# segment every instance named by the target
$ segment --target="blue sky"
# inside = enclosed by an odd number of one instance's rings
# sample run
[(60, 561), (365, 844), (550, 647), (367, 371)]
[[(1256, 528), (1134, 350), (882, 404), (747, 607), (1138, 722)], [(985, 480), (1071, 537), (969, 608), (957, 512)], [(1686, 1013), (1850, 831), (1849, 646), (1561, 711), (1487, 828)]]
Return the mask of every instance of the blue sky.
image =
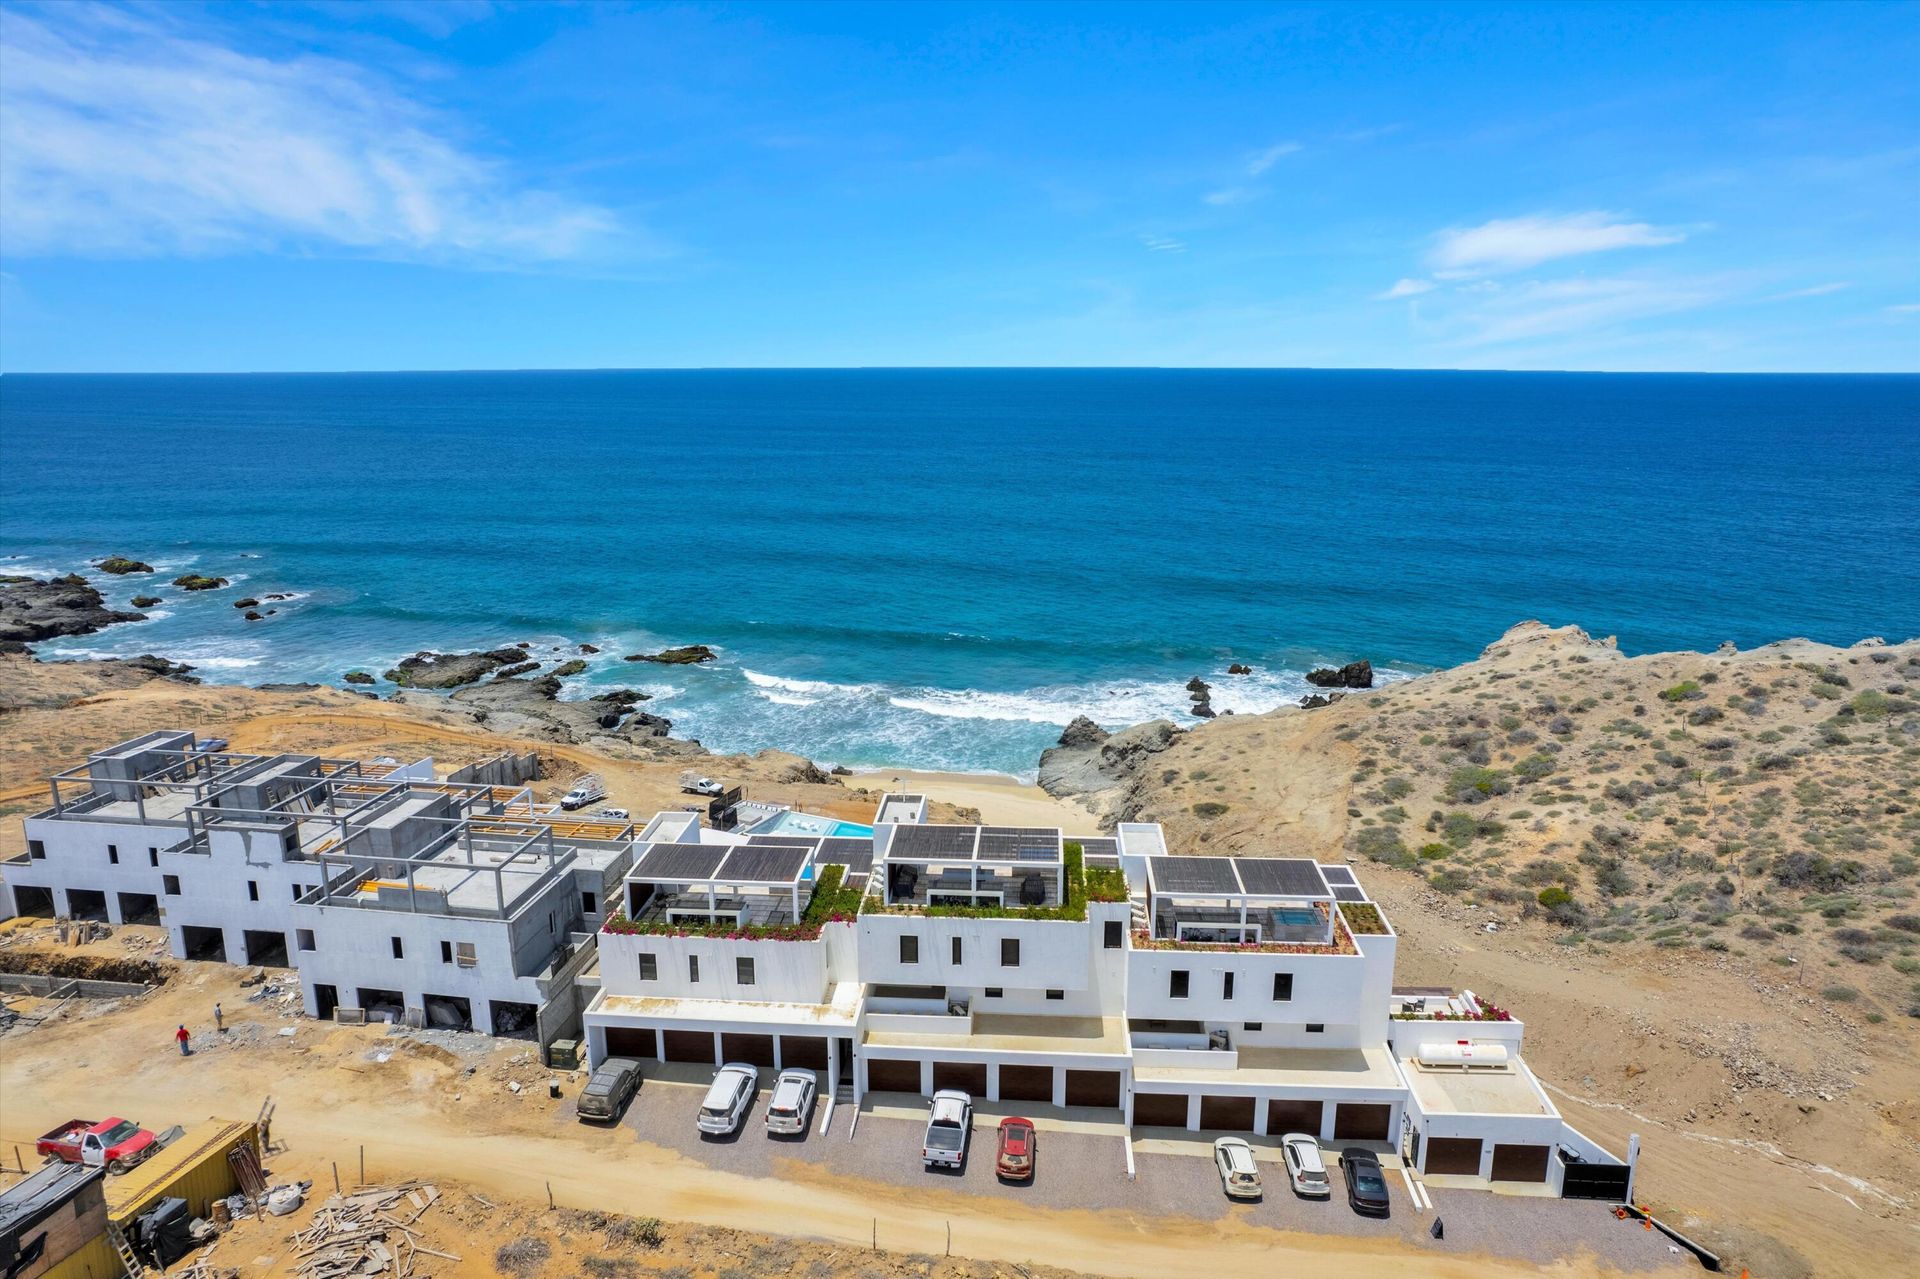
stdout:
[(1920, 370), (1920, 6), (864, 5), (520, 6), (449, 2), (183, 6), (0, 3), (0, 370), (27, 371), (890, 365), (1159, 365), (1761, 370)]

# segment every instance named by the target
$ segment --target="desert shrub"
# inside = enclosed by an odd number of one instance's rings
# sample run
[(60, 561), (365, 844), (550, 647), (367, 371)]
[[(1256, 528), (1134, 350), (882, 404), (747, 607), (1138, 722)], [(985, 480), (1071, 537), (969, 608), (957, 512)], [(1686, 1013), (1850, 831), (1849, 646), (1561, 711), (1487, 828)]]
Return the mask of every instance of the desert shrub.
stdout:
[(1687, 700), (1696, 700), (1704, 695), (1698, 682), (1693, 680), (1686, 680), (1662, 691), (1659, 695), (1663, 700), (1675, 703)]
[(526, 1237), (501, 1245), (496, 1251), (494, 1257), (495, 1268), (500, 1272), (523, 1279), (539, 1270), (549, 1258), (551, 1251), (549, 1244), (541, 1237)]
[(1555, 762), (1550, 755), (1536, 753), (1525, 758), (1513, 766), (1513, 774), (1527, 781), (1538, 781), (1550, 775), (1556, 768)]
[(1230, 811), (1230, 806), (1224, 803), (1216, 801), (1201, 801), (1192, 805), (1191, 810), (1195, 815), (1204, 819), (1211, 819), (1221, 816)]
[(1745, 940), (1754, 941), (1765, 941), (1774, 939), (1777, 935), (1772, 929), (1757, 923), (1749, 923), (1740, 930), (1739, 936)]
[(1597, 890), (1607, 897), (1617, 897), (1629, 894), (1633, 889), (1633, 880), (1620, 860), (1612, 859), (1595, 866), (1593, 870), (1593, 877)]
[(1700, 706), (1688, 714), (1688, 722), (1693, 725), (1702, 726), (1714, 723), (1724, 718), (1724, 713), (1717, 708), (1710, 706)]
[(1568, 905), (1573, 901), (1572, 895), (1566, 888), (1556, 884), (1543, 889), (1537, 895), (1536, 899), (1541, 907), (1551, 910)]
[(1389, 827), (1375, 827), (1359, 830), (1354, 837), (1355, 850), (1370, 860), (1400, 868), (1408, 868), (1416, 864), (1417, 860), (1396, 831)]
[(1794, 852), (1776, 855), (1769, 868), (1776, 883), (1785, 888), (1808, 888), (1828, 893), (1860, 881), (1866, 869), (1858, 862), (1847, 858), (1837, 862), (1823, 855)]
[(1920, 934), (1920, 916), (1905, 914), (1899, 914), (1887, 917), (1884, 922), (1887, 927), (1903, 932)]
[(1381, 790), (1384, 797), (1390, 801), (1397, 801), (1411, 794), (1414, 789), (1413, 784), (1405, 778), (1397, 777), (1389, 777), (1382, 783)]
[(1822, 997), (1831, 1002), (1850, 1003), (1858, 999), (1860, 991), (1849, 986), (1836, 984), (1825, 987), (1821, 992)]
[(1436, 871), (1428, 877), (1428, 884), (1440, 892), (1452, 894), (1463, 891), (1471, 885), (1471, 878), (1466, 872), (1454, 867), (1448, 867)]

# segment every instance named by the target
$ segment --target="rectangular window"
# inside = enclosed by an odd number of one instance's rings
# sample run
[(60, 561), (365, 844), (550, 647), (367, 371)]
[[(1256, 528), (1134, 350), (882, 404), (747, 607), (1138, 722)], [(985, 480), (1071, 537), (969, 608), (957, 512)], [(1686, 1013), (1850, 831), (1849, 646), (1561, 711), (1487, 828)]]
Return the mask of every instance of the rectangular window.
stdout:
[(899, 955), (901, 964), (917, 964), (919, 957), (919, 939), (916, 935), (908, 934), (901, 934), (899, 941)]
[(963, 963), (963, 945), (961, 937), (956, 936), (951, 939), (950, 951), (952, 964), (957, 966)]
[(638, 963), (639, 979), (645, 981), (657, 980), (658, 975), (656, 955), (650, 953), (639, 953), (637, 957)]
[(163, 875), (163, 892), (168, 895), (180, 895), (181, 891), (178, 875)]
[(1292, 997), (1293, 977), (1292, 973), (1275, 973), (1273, 983), (1273, 1001), (1282, 1002), (1290, 1001)]
[(1169, 998), (1184, 999), (1189, 997), (1190, 973), (1186, 970), (1174, 970), (1170, 972)]
[(1263, 1023), (1259, 1022), (1245, 1022), (1243, 1025), (1243, 1030), (1249, 1032), (1260, 1032), (1263, 1028)]
[(1234, 983), (1235, 975), (1233, 971), (1229, 970), (1223, 972), (1222, 995), (1223, 1000), (1231, 1000), (1234, 995)]
[(404, 951), (402, 938), (398, 936), (392, 936), (390, 939), (391, 957), (395, 959), (404, 959)]
[(46, 854), (44, 842), (40, 840), (29, 840), (29, 854), (31, 859), (46, 859)]
[(453, 946), (451, 941), (447, 940), (440, 941), (441, 962), (449, 964), (453, 962)]
[(699, 960), (698, 956), (689, 956), (689, 979), (691, 983), (698, 983), (700, 979), (699, 976)]
[(993, 987), (989, 987), (984, 989), (984, 998), (991, 999), (1001, 999), (1004, 995), (1003, 988)]
[(1318, 1023), (1310, 1023), (1306, 1025), (1306, 1033), (1313, 1034), (1319, 1034), (1324, 1033), (1325, 1029), (1324, 1024)]
[(119, 864), (118, 846), (110, 843), (107, 847), (107, 852), (110, 864)]
[(296, 929), (297, 948), (303, 951), (312, 951), (316, 950), (315, 937), (313, 931), (309, 929)]
[(1122, 921), (1110, 920), (1104, 923), (1103, 932), (1105, 949), (1119, 949), (1124, 947), (1124, 925)]
[(457, 942), (455, 946), (455, 961), (457, 966), (465, 968), (474, 968), (477, 964), (477, 958), (474, 944), (469, 942)]
[(149, 846), (149, 858), (150, 866), (157, 868), (159, 864), (158, 859), (158, 848)]
[(1018, 967), (1020, 963), (1020, 944), (1018, 938), (1002, 938), (1001, 943), (1001, 964), (1005, 967)]
[(597, 896), (595, 892), (582, 890), (582, 908), (583, 914), (590, 915), (597, 913)]
[(299, 844), (297, 830), (285, 833), (282, 840), (284, 851), (288, 854), (294, 854), (298, 852)]
[(1064, 991), (1050, 989), (1045, 992), (1045, 998), (1050, 1001), (1060, 1001), (1064, 1000)]
[(755, 980), (755, 969), (754, 960), (750, 957), (737, 957), (736, 962), (736, 979), (739, 985), (752, 986)]
[(257, 903), (260, 899), (258, 882), (249, 880), (248, 883), (248, 899)]
[(299, 901), (306, 889), (306, 885), (296, 884), (290, 885), (292, 900)]

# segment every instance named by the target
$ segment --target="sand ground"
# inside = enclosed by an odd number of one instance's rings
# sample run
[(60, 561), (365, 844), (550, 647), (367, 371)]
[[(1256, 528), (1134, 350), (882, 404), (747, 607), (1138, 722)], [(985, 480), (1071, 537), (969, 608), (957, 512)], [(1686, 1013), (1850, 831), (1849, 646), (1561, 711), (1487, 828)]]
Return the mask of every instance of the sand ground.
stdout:
[(1004, 775), (897, 769), (855, 769), (847, 783), (858, 788), (923, 794), (936, 801), (978, 811), (984, 822), (1001, 825), (1058, 826), (1070, 834), (1092, 834), (1098, 829), (1096, 817), (1080, 804), (1053, 796), (1032, 784)]

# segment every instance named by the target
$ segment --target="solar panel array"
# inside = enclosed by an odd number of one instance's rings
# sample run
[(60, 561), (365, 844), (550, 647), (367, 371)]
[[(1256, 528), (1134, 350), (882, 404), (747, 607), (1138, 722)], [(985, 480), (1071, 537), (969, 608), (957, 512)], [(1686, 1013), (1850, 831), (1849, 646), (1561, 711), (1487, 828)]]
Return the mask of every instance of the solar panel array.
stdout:
[(862, 871), (870, 869), (873, 861), (873, 843), (871, 838), (836, 838), (821, 839), (815, 861), (822, 864), (839, 864), (847, 866), (850, 871)]
[(973, 856), (979, 833), (979, 827), (969, 826), (904, 824), (895, 826), (889, 856), (918, 859), (922, 858), (937, 859), (970, 860)]
[(1058, 828), (1011, 827), (904, 824), (895, 827), (888, 855), (891, 860), (937, 862), (981, 861), (1056, 864), (1062, 859), (1063, 841)]
[(1170, 894), (1324, 898), (1332, 895), (1318, 865), (1309, 859), (1253, 858), (1242, 859), (1208, 856), (1157, 856), (1147, 859), (1155, 890)]
[(1248, 858), (1235, 863), (1246, 892), (1266, 896), (1323, 897), (1328, 896), (1328, 887), (1316, 862), (1302, 858)]
[(1357, 882), (1350, 868), (1343, 866), (1322, 864), (1321, 870), (1324, 877), (1330, 885), (1353, 884)]
[(630, 872), (630, 878), (664, 883), (694, 883), (712, 881), (724, 884), (793, 884), (801, 881), (801, 872), (814, 857), (814, 841), (774, 840), (733, 846), (686, 843), (653, 844)]
[(633, 870), (632, 877), (665, 880), (695, 880), (709, 878), (725, 856), (728, 847), (693, 843), (664, 843), (651, 846)]
[(1332, 890), (1335, 897), (1341, 901), (1361, 902), (1367, 900), (1364, 891), (1355, 885), (1335, 885)]
[(1231, 859), (1222, 857), (1171, 856), (1154, 858), (1149, 861), (1155, 886), (1163, 891), (1171, 893), (1207, 893), (1226, 894), (1238, 892), (1241, 888)]
[(1062, 849), (1062, 839), (1058, 828), (985, 827), (981, 830), (977, 853), (979, 860), (1052, 862), (1059, 859)]
[(727, 856), (719, 874), (732, 882), (792, 884), (798, 880), (801, 871), (813, 854), (810, 848), (748, 844), (734, 848)]

